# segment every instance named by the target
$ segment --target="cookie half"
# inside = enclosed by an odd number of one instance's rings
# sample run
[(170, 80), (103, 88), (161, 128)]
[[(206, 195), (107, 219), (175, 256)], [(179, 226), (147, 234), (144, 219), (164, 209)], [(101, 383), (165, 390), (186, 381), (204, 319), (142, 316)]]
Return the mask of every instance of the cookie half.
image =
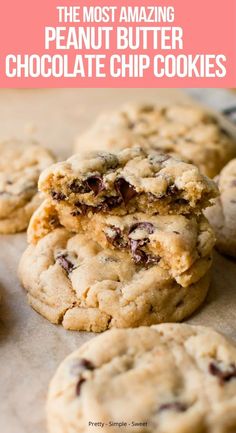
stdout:
[(1, 156), (0, 161), (0, 233), (6, 234), (13, 233), (25, 230), (32, 214), (42, 201), (42, 197), (38, 192), (37, 186), (40, 173), (47, 167), (55, 162), (55, 160), (50, 151), (33, 142), (22, 142), (15, 140), (10, 140), (0, 143), (0, 152)]
[(205, 298), (209, 287), (209, 270), (211, 263), (211, 257), (199, 260), (188, 270), (174, 279), (169, 272), (158, 265), (153, 265), (147, 268), (135, 264), (128, 252), (102, 248), (97, 243), (80, 234), (74, 235), (64, 229), (57, 229), (44, 237), (35, 245), (30, 245), (24, 253), (19, 266), (19, 274), (22, 284), (28, 292), (28, 299), (33, 308), (53, 323), (61, 323), (67, 329), (100, 332), (112, 327), (133, 327), (171, 321), (180, 321), (195, 311)]
[(220, 192), (220, 196), (214, 201), (214, 205), (206, 210), (205, 213), (211, 224), (215, 232), (217, 240), (216, 245), (217, 249), (222, 253), (236, 258), (236, 158), (228, 163), (217, 178), (215, 179), (219, 187)]
[(83, 155), (76, 155), (64, 162), (56, 164), (45, 170), (40, 177), (38, 188), (57, 203), (70, 205), (74, 215), (102, 212), (118, 215), (132, 213), (137, 211), (152, 214), (180, 214), (201, 213), (202, 209), (210, 205), (210, 200), (219, 193), (214, 182), (200, 173), (197, 167), (183, 162), (168, 155), (152, 152), (136, 147), (116, 153), (101, 152)]
[(211, 256), (215, 241), (214, 232), (205, 217), (174, 215), (156, 215), (152, 216), (140, 213), (122, 216), (113, 216), (102, 213), (85, 216), (81, 215), (77, 216), (71, 214), (70, 206), (53, 204), (52, 200), (45, 200), (32, 217), (28, 229), (28, 242), (35, 244), (48, 233), (59, 227), (63, 227), (72, 232), (83, 233), (100, 244), (102, 248), (108, 249), (110, 248), (123, 251), (127, 251), (137, 265), (148, 266), (157, 264), (163, 268), (168, 270), (172, 276), (176, 277), (189, 269), (197, 261)]
[(210, 328), (200, 327), (181, 324), (165, 324), (156, 326), (124, 330), (111, 330), (98, 337), (92, 339), (66, 358), (59, 367), (50, 384), (47, 405), (48, 428), (50, 433), (79, 432), (92, 432), (99, 429), (105, 433), (123, 431), (130, 433), (134, 431), (141, 433), (227, 433), (236, 431), (236, 347), (224, 337)]
[(201, 172), (212, 178), (217, 175), (227, 162), (236, 156), (236, 141), (220, 123), (216, 117), (201, 108), (190, 105), (176, 105), (163, 107), (159, 107), (152, 104), (135, 104), (126, 106), (115, 112), (101, 115), (89, 129), (76, 138), (75, 150), (80, 153), (86, 149), (95, 150), (100, 149), (110, 151), (117, 149), (139, 145), (143, 147), (149, 147), (163, 152), (178, 154), (181, 158), (198, 166)]

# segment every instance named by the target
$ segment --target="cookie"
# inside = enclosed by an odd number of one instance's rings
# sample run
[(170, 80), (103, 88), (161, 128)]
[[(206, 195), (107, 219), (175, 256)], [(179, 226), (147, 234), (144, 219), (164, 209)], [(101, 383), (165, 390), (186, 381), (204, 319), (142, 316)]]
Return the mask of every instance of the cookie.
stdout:
[(197, 167), (183, 162), (168, 155), (146, 151), (138, 147), (124, 150), (116, 153), (100, 152), (81, 155), (75, 155), (66, 161), (51, 166), (42, 173), (39, 180), (39, 189), (57, 203), (71, 205), (71, 211), (74, 215), (103, 212), (121, 215), (137, 212), (165, 214), (180, 214), (199, 213), (210, 204), (210, 199), (218, 194), (217, 188), (214, 182), (200, 173)]
[(120, 431), (128, 433), (138, 432), (143, 433), (232, 433), (236, 431), (236, 346), (211, 328), (181, 324), (164, 324), (155, 326), (124, 330), (111, 330), (90, 340), (66, 358), (59, 367), (50, 383), (47, 404), (48, 433), (91, 432), (116, 433)]
[(222, 253), (236, 258), (236, 158), (235, 160), (230, 161), (222, 171), (216, 180), (218, 184), (220, 192), (220, 196), (215, 201), (214, 205), (205, 211), (206, 215), (215, 231), (217, 240), (216, 245), (217, 249)]
[(85, 149), (95, 150), (100, 149), (110, 151), (117, 149), (139, 145), (143, 147), (150, 147), (154, 149), (169, 153), (175, 153), (185, 160), (198, 166), (202, 173), (212, 178), (219, 173), (226, 163), (236, 156), (236, 141), (220, 124), (216, 117), (201, 108), (189, 105), (176, 105), (162, 108), (151, 104), (139, 104), (127, 106), (122, 108), (118, 112), (101, 115), (90, 128), (76, 139), (75, 151), (81, 152)]
[(188, 217), (180, 215), (158, 215), (150, 216), (143, 213), (135, 213), (130, 215), (120, 216), (115, 216), (104, 214), (93, 214), (92, 217), (71, 215), (69, 206), (54, 206), (50, 200), (46, 200), (35, 213), (31, 219), (28, 230), (28, 242), (34, 244), (48, 233), (61, 226), (72, 232), (85, 234), (89, 237), (92, 232), (92, 239), (98, 243), (105, 249), (110, 248), (128, 251), (135, 263), (145, 266), (153, 264), (157, 264), (170, 272), (175, 277), (181, 274), (191, 267), (198, 259), (210, 256), (215, 243), (215, 238), (214, 233), (207, 220), (203, 216), (197, 217), (192, 216)]
[(112, 327), (133, 327), (171, 321), (180, 321), (191, 314), (203, 301), (207, 293), (209, 285), (209, 269), (211, 265), (211, 257), (199, 259), (191, 268), (174, 279), (168, 271), (157, 265), (146, 267), (135, 264), (130, 255), (125, 251), (120, 250), (104, 249), (92, 240), (88, 240), (85, 235), (79, 234), (75, 235), (59, 227), (44, 237), (35, 245), (30, 245), (24, 253), (19, 266), (19, 276), (23, 286), (27, 290), (29, 302), (33, 308), (53, 323), (61, 323), (67, 329), (100, 332)]
[(41, 195), (38, 192), (37, 185), (40, 172), (53, 163), (55, 159), (48, 150), (33, 142), (24, 143), (16, 140), (10, 140), (0, 143), (0, 152), (1, 156), (0, 163), (0, 233), (6, 234), (13, 233), (25, 230), (32, 214), (42, 201)]

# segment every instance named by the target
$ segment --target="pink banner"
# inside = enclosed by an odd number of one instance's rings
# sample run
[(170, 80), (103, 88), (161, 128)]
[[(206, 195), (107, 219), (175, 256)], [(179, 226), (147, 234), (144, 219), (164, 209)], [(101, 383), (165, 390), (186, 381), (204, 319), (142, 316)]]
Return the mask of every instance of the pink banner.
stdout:
[(141, 1), (129, 0), (110, 1), (100, 0), (83, 1), (69, 0), (44, 0), (37, 2), (30, 0), (9, 0), (1, 5), (0, 24), (0, 87), (236, 87), (236, 0), (202, 0), (194, 1), (180, 0), (160, 1), (148, 0)]

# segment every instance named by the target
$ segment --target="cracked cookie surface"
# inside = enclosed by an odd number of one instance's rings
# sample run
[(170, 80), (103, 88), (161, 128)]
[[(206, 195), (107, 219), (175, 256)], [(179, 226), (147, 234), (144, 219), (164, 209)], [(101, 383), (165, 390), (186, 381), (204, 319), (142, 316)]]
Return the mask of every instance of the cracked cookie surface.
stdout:
[(93, 214), (92, 217), (71, 215), (69, 206), (55, 205), (49, 200), (45, 200), (31, 219), (28, 230), (28, 242), (35, 244), (43, 237), (56, 228), (61, 226), (72, 232), (79, 233), (83, 233), (88, 236), (92, 233), (93, 240), (99, 243), (102, 248), (110, 248), (124, 251), (128, 251), (134, 262), (145, 267), (156, 264), (168, 270), (173, 277), (180, 275), (191, 267), (196, 261), (210, 256), (215, 243), (215, 236), (211, 227), (205, 217), (187, 217), (180, 215), (159, 215), (151, 216), (141, 213), (135, 213), (131, 215), (119, 216), (115, 216), (103, 214)]
[(77, 138), (76, 143), (75, 150), (80, 152), (86, 149), (97, 150), (97, 148), (111, 151), (117, 148), (132, 147), (138, 145), (145, 147), (150, 147), (165, 152), (178, 154), (181, 158), (198, 166), (202, 173), (212, 178), (217, 175), (227, 162), (236, 156), (236, 141), (220, 124), (216, 117), (199, 107), (187, 105), (177, 105), (164, 107), (160, 107), (150, 104), (138, 104), (125, 106), (116, 112), (101, 115), (90, 128)]
[(211, 224), (215, 232), (217, 241), (216, 244), (217, 249), (222, 253), (236, 258), (236, 158), (228, 163), (216, 179), (220, 192), (220, 196), (215, 201), (213, 206), (205, 210), (205, 213)]
[(70, 205), (74, 215), (102, 212), (121, 215), (138, 211), (150, 214), (178, 214), (201, 213), (202, 209), (208, 206), (211, 198), (215, 197), (218, 193), (215, 183), (200, 173), (197, 167), (183, 162), (168, 155), (147, 151), (138, 147), (126, 149), (117, 153), (98, 152), (81, 155), (75, 155), (66, 161), (61, 163), (55, 164), (43, 172), (39, 180), (39, 189), (57, 203)]
[(80, 234), (75, 235), (65, 230), (59, 228), (45, 236), (35, 245), (30, 245), (24, 253), (19, 266), (19, 277), (28, 294), (28, 300), (33, 308), (53, 323), (61, 323), (66, 329), (81, 330), (99, 332), (111, 327), (132, 327), (170, 321), (179, 321), (190, 315), (204, 301), (209, 285), (209, 269), (211, 262), (211, 258), (207, 257), (198, 261), (188, 270), (174, 279), (169, 272), (158, 265), (153, 265), (147, 268), (136, 265), (127, 252), (101, 248), (97, 243)]
[[(232, 433), (236, 431), (236, 346), (211, 328), (181, 324), (163, 324), (156, 326), (122, 330), (111, 330), (87, 342), (63, 361), (54, 376), (50, 384), (47, 403), (47, 419), (50, 433), (89, 433), (99, 429), (105, 433), (116, 433), (121, 430), (130, 433), (134, 431), (140, 433)], [(124, 422), (121, 428), (111, 422)], [(97, 422), (101, 425), (92, 425)]]
[(38, 179), (41, 172), (55, 161), (55, 159), (48, 150), (33, 142), (23, 142), (15, 140), (0, 142), (0, 152), (1, 156), (0, 161), (0, 233), (14, 233), (20, 231), (25, 230), (32, 214), (42, 201), (42, 198), (37, 189)]

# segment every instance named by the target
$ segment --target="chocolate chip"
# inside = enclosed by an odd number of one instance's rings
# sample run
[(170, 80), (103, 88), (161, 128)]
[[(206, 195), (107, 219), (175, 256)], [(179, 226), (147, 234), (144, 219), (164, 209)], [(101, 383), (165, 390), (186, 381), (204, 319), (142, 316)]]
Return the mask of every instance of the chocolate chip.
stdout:
[(136, 264), (141, 264), (147, 266), (152, 264), (152, 265), (156, 264), (160, 261), (160, 257), (149, 254), (146, 254), (140, 247), (144, 245), (149, 241), (147, 239), (141, 240), (135, 240), (131, 239), (130, 242), (131, 251), (133, 259)]
[(80, 378), (76, 385), (76, 395), (79, 396), (80, 396), (81, 392), (81, 387), (84, 382), (86, 382), (86, 379), (84, 378)]
[(120, 205), (122, 201), (122, 198), (120, 197), (115, 196), (113, 197), (107, 197), (99, 206), (99, 211), (100, 209), (104, 211), (110, 210)]
[(65, 200), (66, 196), (63, 193), (59, 192), (53, 191), (52, 190), (51, 195), (54, 200), (60, 201)]
[(80, 361), (80, 366), (87, 370), (93, 371), (95, 368), (94, 364), (91, 361), (84, 358), (83, 357)]
[(86, 182), (87, 187), (92, 191), (93, 191), (95, 196), (97, 196), (101, 191), (105, 189), (105, 185), (104, 185), (102, 177), (98, 175), (94, 175), (87, 178), (85, 182)]
[(215, 362), (211, 362), (209, 365), (209, 372), (214, 376), (218, 377), (220, 384), (224, 384), (224, 383), (229, 381), (234, 378), (236, 378), (236, 367), (233, 363), (229, 365), (227, 369), (223, 370), (219, 367), (221, 366)]
[(119, 178), (115, 183), (115, 188), (122, 198), (126, 206), (131, 199), (137, 195), (137, 193), (134, 187), (135, 186), (133, 186), (123, 178)]
[(143, 229), (145, 230), (150, 234), (154, 233), (154, 225), (152, 223), (143, 221), (145, 222), (139, 222), (135, 223), (131, 226), (129, 230), (129, 234), (130, 234), (137, 229)]
[(133, 128), (134, 130), (135, 124), (136, 123), (129, 121), (128, 126), (127, 124), (128, 128), (128, 129), (132, 130)]
[(72, 272), (75, 268), (75, 267), (72, 262), (68, 259), (68, 255), (66, 253), (62, 253), (57, 255), (56, 260), (59, 264), (67, 273), (68, 274)]
[(220, 127), (220, 132), (228, 137), (231, 137), (231, 133), (230, 135), (229, 131), (222, 127), (221, 129)]
[(179, 402), (169, 402), (171, 403), (166, 403), (161, 405), (158, 410), (158, 412), (160, 412), (168, 410), (173, 410), (179, 412), (185, 412), (187, 409), (187, 405), (183, 403)]
[(117, 248), (123, 248), (127, 247), (127, 241), (126, 243), (122, 235), (122, 231), (117, 227), (113, 226), (109, 226), (110, 231), (105, 232), (105, 234), (107, 241)]
[(147, 260), (147, 256), (145, 252), (140, 249), (140, 241), (131, 239), (130, 242), (132, 256), (135, 263), (140, 264), (146, 264)]
[(91, 190), (86, 183), (82, 183), (80, 182), (76, 179), (74, 179), (72, 183), (69, 186), (69, 188), (72, 192), (82, 194), (90, 192)]
[(174, 195), (178, 193), (179, 191), (176, 185), (175, 184), (171, 184), (173, 185), (169, 185), (167, 188), (166, 193), (168, 195)]
[(81, 392), (81, 387), (84, 382), (86, 382), (86, 379), (83, 377), (81, 375), (84, 369), (85, 370), (93, 371), (95, 368), (94, 364), (90, 361), (86, 359), (82, 358), (73, 366), (72, 367), (72, 374), (76, 374), (76, 373), (80, 374), (79, 380), (78, 381), (76, 385), (76, 395), (79, 396), (80, 396)]
[(79, 376), (85, 370), (93, 371), (95, 368), (94, 364), (90, 361), (84, 358), (74, 361), (70, 368), (70, 374), (72, 374), (74, 376)]
[(179, 205), (184, 205), (188, 204), (188, 201), (186, 199), (180, 198), (178, 199), (177, 200), (176, 198), (175, 203)]
[(181, 234), (177, 231), (173, 231), (173, 233), (174, 233), (178, 235), (179, 235)]

